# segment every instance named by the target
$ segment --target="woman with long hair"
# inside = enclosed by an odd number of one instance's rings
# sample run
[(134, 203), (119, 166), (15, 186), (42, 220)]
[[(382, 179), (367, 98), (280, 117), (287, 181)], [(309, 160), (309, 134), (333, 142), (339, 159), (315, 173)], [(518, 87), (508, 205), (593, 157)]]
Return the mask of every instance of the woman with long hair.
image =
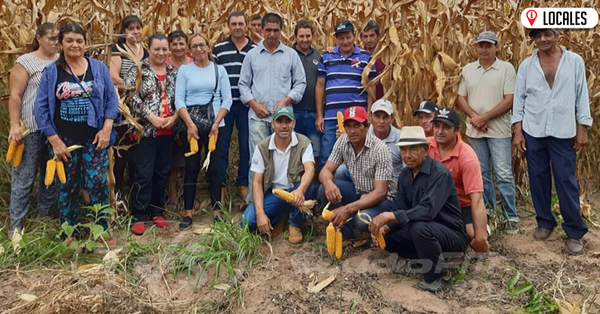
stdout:
[[(43, 219), (48, 216), (50, 207), (55, 201), (55, 189), (53, 185), (49, 188), (44, 187), (45, 159), (47, 152), (47, 147), (45, 143), (45, 138), (38, 129), (34, 116), (34, 103), (43, 70), (57, 58), (59, 49), (57, 38), (58, 31), (54, 30), (54, 25), (50, 23), (44, 23), (38, 27), (32, 44), (32, 51), (17, 58), (13, 67), (10, 72), (10, 90), (9, 105), (10, 131), (8, 139), (16, 144), (24, 144), (24, 152), (20, 166), (12, 169), (11, 178), (11, 192), (9, 208), (11, 220), (10, 227), (8, 231), (11, 236), (16, 231), (22, 230), (22, 220), (29, 209), (32, 189), (37, 173), (41, 173), (38, 185), (37, 202), (38, 200), (37, 210), (38, 216)], [(30, 133), (23, 138), (21, 130), (21, 120), (25, 123), (26, 128)]]
[[(219, 127), (224, 125), (223, 119), (230, 109), (232, 102), (231, 90), (228, 76), (224, 67), (212, 61), (211, 47), (206, 37), (196, 33), (189, 38), (189, 48), (194, 62), (180, 68), (177, 76), (175, 104), (181, 119), (185, 126), (185, 131), (180, 136), (186, 140), (184, 146), (185, 151), (189, 151), (189, 141), (192, 137), (198, 140), (198, 148), (203, 148), (208, 153), (208, 144), (210, 135), (218, 136)], [(186, 158), (185, 163), (184, 186), (184, 216), (179, 227), (181, 231), (191, 228), (197, 181), (197, 177), (201, 167), (202, 160), (199, 152)], [(217, 202), (221, 202), (218, 156), (218, 147), (211, 154), (207, 175), (214, 219), (218, 217), (221, 212), (216, 208)]]
[[(61, 27), (58, 36), (58, 41), (62, 50), (57, 61), (47, 66), (42, 75), (34, 107), (35, 119), (39, 129), (46, 137), (52, 148), (51, 157), (64, 163), (66, 182), (59, 184), (59, 198), (58, 205), (61, 223), (67, 222), (70, 226), (77, 226), (80, 207), (78, 200), (80, 187), (88, 192), (92, 204), (108, 205), (108, 187), (107, 182), (108, 158), (107, 147), (109, 146), (114, 123), (120, 122), (117, 96), (107, 67), (100, 61), (84, 56), (86, 39), (86, 33), (79, 25), (69, 23)], [(110, 246), (116, 245), (116, 239), (107, 239), (102, 236), (98, 240)], [(105, 214), (97, 221), (106, 231), (107, 225)], [(73, 145), (79, 145), (83, 147), (70, 152), (67, 148)], [(71, 239), (77, 239), (80, 234), (75, 230)]]
[[(148, 40), (149, 58), (142, 61), (141, 66), (142, 81), (140, 90), (133, 97), (129, 104), (134, 118), (139, 119), (140, 123), (144, 126), (139, 144), (131, 148), (132, 163), (134, 167), (133, 183), (129, 203), (136, 222), (132, 225), (131, 232), (137, 235), (142, 235), (145, 231), (145, 222), (150, 219), (160, 228), (167, 228), (168, 224), (163, 217), (164, 193), (167, 178), (170, 170), (174, 139), (173, 134), (173, 127), (178, 115), (174, 106), (175, 83), (177, 71), (174, 67), (166, 63), (169, 50), (167, 37), (162, 34), (153, 34)], [(136, 66), (132, 68), (125, 78), (125, 84), (135, 84), (138, 71)]]

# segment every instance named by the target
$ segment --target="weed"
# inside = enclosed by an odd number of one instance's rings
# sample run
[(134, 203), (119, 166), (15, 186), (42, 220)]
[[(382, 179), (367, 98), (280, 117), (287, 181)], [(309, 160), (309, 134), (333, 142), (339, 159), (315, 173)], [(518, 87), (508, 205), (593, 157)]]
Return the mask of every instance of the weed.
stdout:
[(513, 296), (517, 296), (528, 293), (529, 297), (523, 308), (527, 313), (555, 313), (559, 308), (555, 301), (542, 293), (538, 292), (531, 281), (527, 278), (521, 275), (521, 273), (517, 271), (509, 281), (507, 292)]

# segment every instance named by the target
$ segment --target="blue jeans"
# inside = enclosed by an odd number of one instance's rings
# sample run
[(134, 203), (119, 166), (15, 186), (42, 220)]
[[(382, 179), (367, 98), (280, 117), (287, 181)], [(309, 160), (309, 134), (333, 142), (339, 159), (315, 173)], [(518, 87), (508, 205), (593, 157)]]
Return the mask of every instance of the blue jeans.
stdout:
[(227, 186), (229, 177), (228, 172), (230, 143), (234, 125), (237, 125), (238, 134), (239, 156), (239, 163), (237, 177), (235, 183), (236, 186), (244, 185), (248, 185), (248, 178), (250, 163), (249, 136), (248, 127), (248, 114), (249, 108), (245, 106), (239, 101), (234, 101), (229, 112), (224, 118), (225, 126), (219, 128), (219, 139), (223, 144), (217, 148), (220, 149), (220, 166), (219, 173), (222, 185)]
[(310, 140), (312, 144), (314, 157), (317, 158), (320, 156), (321, 138), (321, 134), (317, 130), (315, 125), (316, 115), (316, 111), (302, 110), (294, 110), (295, 120), (296, 118), (296, 124), (294, 130), (297, 133), (307, 136)]
[(340, 164), (336, 170), (334, 175), (335, 179), (340, 180), (348, 181), (352, 182), (352, 178), (346, 165), (347, 164)]
[[(256, 120), (252, 119), (248, 119), (249, 121), (249, 139), (250, 161), (252, 158), (257, 144), (263, 139), (269, 136), (274, 133), (274, 131), (269, 121)], [(249, 203), (252, 201), (252, 189), (250, 186), (246, 202)], [(253, 175), (252, 171), (249, 171), (248, 179), (251, 187), (253, 179)]]
[(536, 211), (536, 219), (539, 227), (551, 229), (557, 226), (557, 222), (551, 210), (551, 196), (552, 178), (551, 169), (554, 176), (554, 180), (558, 196), (561, 215), (565, 219), (561, 226), (569, 238), (580, 239), (587, 233), (588, 228), (580, 215), (580, 206), (578, 184), (575, 174), (576, 162), (576, 153), (573, 147), (573, 139), (562, 139), (551, 137), (535, 138), (523, 132), (526, 142), (526, 155), (532, 200)]
[[(274, 195), (271, 190), (265, 193), (263, 202), (264, 212), (270, 220), (272, 226), (276, 225), (281, 219), (284, 212), (289, 212), (289, 225), (300, 228), (305, 221), (305, 215), (297, 208)], [(251, 203), (246, 209), (243, 214), (242, 220), (242, 224), (246, 223), (251, 231), (256, 230), (257, 226), (256, 212), (255, 210), (254, 203)], [(313, 199), (315, 192), (315, 188), (313, 184), (310, 184), (304, 195), (306, 200)], [(287, 190), (288, 192), (297, 189), (299, 183)]]
[(336, 135), (336, 131), (337, 121), (336, 119), (324, 120), (324, 131), (321, 137), (321, 149), (319, 163), (319, 169), (322, 169), (330, 155), (332, 151), (334, 145), (337, 139), (335, 135)]
[(496, 184), (500, 193), (502, 209), (506, 219), (513, 221), (518, 221), (519, 219), (517, 215), (515, 201), (516, 194), (511, 161), (511, 137), (507, 138), (469, 138), (469, 142), (474, 150), (479, 160), (484, 186), (484, 203), (492, 209), (495, 209), (496, 199), (496, 195), (492, 178), (492, 167), (496, 177)]
[[(330, 204), (329, 209), (332, 210), (359, 200), (361, 195), (356, 192), (353, 182), (335, 179), (334, 183), (338, 188), (342, 197), (341, 202), (336, 204)], [(356, 213), (351, 216), (352, 220), (348, 223), (344, 224), (341, 230), (342, 234), (345, 239), (354, 237), (353, 227), (361, 231), (367, 231), (369, 225), (358, 219)], [(373, 218), (385, 211), (391, 211), (395, 209), (395, 203), (386, 199), (385, 201), (370, 208), (360, 209), (361, 213), (365, 214)], [(317, 197), (321, 205), (322, 204), (327, 204), (328, 201), (325, 195), (324, 186), (320, 184)]]

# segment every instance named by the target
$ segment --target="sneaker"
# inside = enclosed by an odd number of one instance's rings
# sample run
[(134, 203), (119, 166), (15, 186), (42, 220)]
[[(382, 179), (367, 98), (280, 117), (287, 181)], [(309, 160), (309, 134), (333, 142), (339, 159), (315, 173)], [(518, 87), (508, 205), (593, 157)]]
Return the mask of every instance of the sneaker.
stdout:
[(550, 236), (552, 232), (552, 229), (537, 227), (534, 232), (533, 235), (534, 239), (539, 241), (544, 240)]
[(517, 221), (512, 221), (510, 220), (505, 223), (505, 232), (508, 234), (517, 234), (519, 231), (519, 222)]
[(568, 238), (565, 244), (565, 248), (567, 252), (568, 253), (572, 255), (577, 255), (582, 253), (584, 246), (583, 241), (584, 240), (580, 239)]
[(167, 228), (168, 226), (168, 222), (161, 216), (157, 216), (152, 218), (153, 222), (158, 226), (156, 227), (163, 228)]
[(192, 217), (186, 216), (185, 215), (179, 225), (179, 230), (182, 231), (188, 230), (190, 229), (193, 222)]
[(434, 293), (436, 293), (452, 286), (452, 278), (450, 274), (447, 274), (447, 275), (439, 278), (430, 283), (423, 281), (418, 282), (414, 287), (419, 290), (426, 291)]
[(143, 235), (145, 232), (145, 226), (144, 222), (137, 222), (131, 226), (131, 232), (136, 235)]
[(288, 239), (291, 244), (298, 244), (302, 242), (303, 238), (302, 232), (300, 228), (289, 225), (289, 237)]

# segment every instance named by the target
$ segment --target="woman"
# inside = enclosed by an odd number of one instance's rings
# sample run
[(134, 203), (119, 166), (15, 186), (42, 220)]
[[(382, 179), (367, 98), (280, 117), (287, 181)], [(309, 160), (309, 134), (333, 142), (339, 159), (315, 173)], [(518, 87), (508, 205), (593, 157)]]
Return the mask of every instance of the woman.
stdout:
[[(184, 146), (185, 151), (189, 151), (189, 139), (193, 137), (198, 140), (198, 148), (203, 147), (206, 152), (210, 135), (218, 136), (219, 126), (224, 125), (223, 119), (231, 107), (232, 99), (228, 76), (224, 67), (213, 62), (210, 45), (206, 37), (197, 34), (192, 36), (189, 41), (189, 48), (194, 62), (180, 68), (177, 75), (175, 105), (186, 129), (185, 133), (180, 136), (186, 139)], [(197, 180), (197, 177), (202, 161), (200, 152), (186, 158), (185, 163), (184, 188), (184, 216), (180, 226), (180, 230), (186, 230), (191, 227)], [(213, 209), (213, 217), (217, 218), (221, 212), (216, 209), (216, 203), (220, 201), (220, 180), (218, 170), (218, 148), (211, 153), (210, 163), (207, 173), (209, 184), (209, 192)]]
[[(39, 169), (41, 176), (38, 185), (37, 202), (37, 213), (40, 218), (48, 216), (50, 207), (54, 204), (56, 195), (54, 186), (47, 189), (44, 184), (44, 179), (47, 151), (44, 137), (37, 127), (34, 116), (34, 103), (36, 94), (44, 68), (58, 58), (59, 49), (57, 38), (58, 31), (54, 30), (52, 23), (44, 23), (38, 27), (32, 45), (32, 52), (19, 56), (10, 72), (10, 91), (9, 106), (10, 126), (9, 141), (25, 145), (23, 157), (20, 166), (12, 169), (11, 181), (10, 212), (11, 221), (8, 233), (12, 237), (13, 232), (22, 230), (22, 220), (30, 206), (30, 199), (34, 181)], [(26, 137), (22, 136), (20, 123), (22, 119), (30, 133)]]
[[(176, 210), (178, 200), (176, 184), (177, 177), (183, 173), (185, 163), (183, 147), (183, 141), (176, 135), (171, 165), (171, 171), (168, 178), (168, 198), (167, 207), (171, 210)], [(168, 35), (170, 55), (166, 62), (177, 69), (183, 65), (193, 62), (193, 59), (188, 56), (188, 37), (182, 30), (175, 30)]]
[[(141, 235), (145, 232), (145, 222), (150, 218), (160, 228), (166, 228), (169, 224), (163, 219), (164, 191), (166, 182), (171, 166), (171, 159), (174, 141), (173, 134), (173, 126), (177, 118), (177, 114), (174, 105), (175, 82), (177, 70), (166, 62), (169, 50), (167, 37), (162, 34), (153, 34), (148, 40), (149, 58), (142, 61), (141, 66), (142, 84), (138, 93), (134, 95), (129, 105), (134, 118), (138, 119), (144, 127), (139, 144), (131, 148), (132, 163), (134, 167), (133, 184), (129, 203), (136, 222), (131, 228), (132, 234)], [(129, 85), (135, 84), (138, 68), (133, 66), (125, 78), (125, 83)]]
[[(67, 24), (59, 28), (58, 41), (62, 50), (57, 61), (49, 65), (43, 73), (34, 107), (35, 119), (39, 129), (46, 137), (52, 148), (52, 157), (64, 162), (67, 182), (59, 184), (59, 197), (58, 208), (61, 214), (60, 221), (75, 227), (78, 221), (79, 207), (78, 199), (80, 186), (88, 192), (92, 204), (106, 205), (108, 201), (108, 190), (107, 181), (108, 159), (107, 149), (114, 123), (118, 123), (120, 119), (117, 96), (107, 68), (101, 61), (84, 57), (86, 33), (79, 25)], [(102, 237), (98, 240), (110, 246), (116, 245), (115, 239), (103, 239)], [(70, 152), (66, 148), (72, 145), (82, 145), (83, 147)], [(102, 217), (98, 222), (105, 229), (107, 228), (106, 217)], [(75, 232), (72, 239), (78, 239), (79, 233)]]

